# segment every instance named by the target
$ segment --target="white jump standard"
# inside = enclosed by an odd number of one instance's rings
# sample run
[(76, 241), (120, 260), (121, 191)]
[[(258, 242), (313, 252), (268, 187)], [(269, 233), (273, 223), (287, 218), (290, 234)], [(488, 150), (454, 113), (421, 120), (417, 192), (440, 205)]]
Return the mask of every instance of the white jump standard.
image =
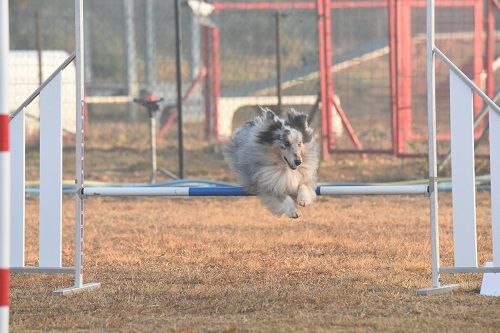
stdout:
[[(83, 1), (75, 0), (75, 39), (76, 43), (75, 52), (60, 66), (43, 83), (12, 115), (10, 123), (11, 133), (11, 139), (13, 143), (12, 168), (16, 171), (12, 176), (12, 195), (15, 199), (12, 203), (13, 214), (12, 219), (11, 238), (15, 241), (11, 242), (11, 271), (29, 273), (74, 273), (74, 286), (57, 290), (53, 293), (65, 295), (100, 287), (99, 283), (83, 284), (83, 199), (79, 191), (76, 194), (75, 242), (74, 265), (70, 267), (63, 267), (62, 262), (62, 168), (61, 77), (61, 73), (75, 58), (76, 64), (76, 104), (76, 182), (78, 189), (83, 186), (83, 98)], [(40, 97), (40, 190), (39, 267), (33, 267), (25, 266), (24, 244), (25, 232), (24, 209), (25, 167), (25, 150), (24, 109), (39, 95)]]
[(11, 205), (10, 196), (10, 172), (9, 131), (9, 115), (7, 99), (8, 97), (7, 89), (8, 79), (6, 74), (8, 66), (9, 38), (9, 13), (8, 0), (0, 0), (0, 332), (9, 332), (9, 268), (10, 234), (9, 230), (10, 224), (10, 209)]
[[(500, 108), (483, 92), (454, 64), (435, 46), (435, 0), (427, 0), (427, 86), (429, 149), (429, 182), (432, 271), (432, 287), (418, 290), (418, 294), (425, 295), (445, 292), (458, 288), (458, 285), (440, 285), (440, 273), (500, 273), (500, 201), (500, 194), (494, 188), (499, 186), (498, 179), (500, 175), (500, 161), (498, 143), (492, 140), (500, 134)], [(437, 147), (436, 140), (435, 59), (436, 55), (448, 66), (450, 73), (450, 106), (453, 206), (453, 227), (455, 267), (440, 267), (437, 186)], [(490, 160), (493, 243), (493, 264), (488, 267), (478, 267), (477, 260), (476, 212), (475, 191), (474, 148), (473, 102), (472, 91), (476, 92), (489, 107), (490, 123)], [(500, 293), (500, 285), (490, 287)]]
[[(427, 72), (428, 86), (429, 182), (423, 185), (319, 186), (316, 191), (318, 195), (425, 195), (429, 197), (432, 264), (432, 287), (419, 290), (418, 294), (432, 294), (456, 289), (458, 285), (441, 285), (439, 277), (443, 273), (479, 273), (500, 274), (500, 144), (500, 108), (483, 93), (454, 65), (434, 46), (434, 0), (428, 0), (427, 6), (428, 62)], [(49, 205), (41, 198), (55, 189), (57, 200), (52, 200), (53, 208), (42, 207), (41, 216), (47, 211), (56, 214), (51, 223), (41, 223), (40, 237), (40, 267), (24, 267), (24, 201), (18, 201), (13, 229), (16, 241), (12, 245), (15, 261), (13, 271), (47, 273), (74, 273), (74, 286), (58, 290), (56, 294), (65, 295), (100, 287), (99, 283), (83, 284), (83, 251), (84, 199), (95, 196), (249, 196), (247, 192), (241, 187), (85, 187), (84, 160), (84, 132), (83, 109), (84, 102), (83, 53), (83, 0), (75, 0), (76, 80), (76, 160), (75, 175), (76, 193), (74, 265), (70, 267), (62, 267), (60, 258), (61, 226), (60, 214), (62, 207), (59, 199), (62, 188), (62, 167), (59, 159), (41, 158), (41, 162), (58, 160), (51, 170), (57, 174), (41, 172), (41, 184), (50, 184), (50, 190), (44, 191), (41, 185), (40, 202)], [(453, 204), (455, 262), (453, 267), (440, 267), (438, 218), (437, 158), (435, 96), (435, 54), (448, 65), (452, 79), (451, 86), (452, 160)], [(475, 177), (474, 172), (472, 91), (476, 91), (490, 108), (491, 201), (492, 205), (493, 263), (487, 267), (478, 267), (475, 223)], [(15, 159), (12, 163), (24, 167), (24, 140), (22, 136), (24, 122), (21, 111), (10, 123), (16, 145)], [(44, 104), (57, 104), (60, 93), (60, 80), (55, 79), (40, 91), (41, 99), (55, 98)], [(52, 147), (50, 154), (60, 154), (61, 145), (55, 135), (44, 135), (41, 141), (48, 137), (54, 142), (47, 146), (45, 142), (39, 145), (44, 149), (40, 155), (48, 154), (46, 147)], [(24, 171), (19, 172), (12, 190), (24, 200)], [(2, 259), (5, 249), (0, 245), (0, 271), (5, 263)], [(0, 177), (5, 177), (7, 170), (0, 164)], [(0, 102), (2, 102), (2, 83), (0, 79)], [(60, 121), (55, 132), (60, 133)], [(500, 294), (500, 285), (491, 287), (498, 289)], [(5, 217), (0, 214), (0, 223)], [(0, 162), (4, 159), (0, 151)], [(2, 58), (0, 53), (0, 74)], [(51, 115), (59, 119), (60, 115)], [(1, 5), (7, 0), (0, 0)], [(0, 24), (5, 21), (0, 17)], [(6, 210), (0, 209), (1, 214)]]

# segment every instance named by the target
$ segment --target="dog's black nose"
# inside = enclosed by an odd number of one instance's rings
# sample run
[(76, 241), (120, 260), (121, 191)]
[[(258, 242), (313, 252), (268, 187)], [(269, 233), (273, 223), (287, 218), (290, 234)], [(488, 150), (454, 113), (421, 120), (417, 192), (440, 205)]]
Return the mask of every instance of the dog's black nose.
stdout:
[(303, 162), (300, 160), (295, 160), (294, 162), (296, 166), (298, 166)]

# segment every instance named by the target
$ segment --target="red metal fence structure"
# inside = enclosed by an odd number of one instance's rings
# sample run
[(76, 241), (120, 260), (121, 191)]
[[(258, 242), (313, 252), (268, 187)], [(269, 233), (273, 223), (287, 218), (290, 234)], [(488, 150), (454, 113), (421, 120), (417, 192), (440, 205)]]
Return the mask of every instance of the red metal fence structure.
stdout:
[[(221, 133), (223, 117), (229, 98), (233, 102), (240, 97), (239, 104), (246, 105), (254, 95), (256, 103), (276, 93), (271, 79), (274, 74), (270, 53), (274, 52), (272, 29), (267, 29), (277, 11), (287, 15), (283, 27), (285, 50), (282, 62), (284, 67), (283, 91), (286, 105), (286, 97), (305, 97), (320, 96), (321, 106), (321, 145), (324, 159), (332, 153), (387, 153), (402, 157), (422, 155), (424, 149), (425, 123), (421, 105), (425, 105), (425, 51), (425, 0), (352, 0), (268, 1), (246, 2), (220, 0), (214, 2), (214, 17), (218, 28), (205, 28), (204, 63), (209, 68), (205, 83), (205, 91), (211, 90), (211, 97), (206, 107), (206, 134), (217, 139), (223, 139), (227, 132)], [(495, 25), (494, 9), (498, 7), (498, 0), (487, 0), (486, 22), (484, 16), (484, 0), (437, 0), (437, 41), (478, 85), (485, 88), (490, 96), (494, 95)], [(439, 140), (449, 139), (448, 128), (445, 124), (440, 130)], [(438, 108), (447, 106), (446, 96), (438, 96)], [(481, 99), (476, 99), (474, 106), (477, 114), (482, 108)], [(442, 74), (436, 83), (445, 85), (447, 78)], [(346, 135), (340, 135), (336, 119), (345, 131)], [(237, 90), (243, 86), (242, 80), (247, 84), (245, 89)], [(240, 28), (245, 24), (252, 29)]]
[[(408, 142), (421, 140), (426, 135), (414, 133), (415, 99), (414, 87), (418, 85), (423, 86), (423, 80), (416, 79), (418, 57), (415, 53), (416, 44), (424, 42), (418, 36), (422, 31), (413, 31), (413, 18), (418, 11), (424, 11), (426, 4), (424, 0), (402, 1), (390, 0), (390, 12), (392, 17), (388, 18), (396, 28), (391, 31), (392, 48), (391, 53), (393, 57), (391, 61), (392, 73), (391, 82), (395, 82), (396, 88), (392, 87), (393, 109), (394, 118), (392, 126), (395, 131), (393, 142), (394, 154), (401, 156), (413, 155), (408, 150)], [(442, 39), (443, 43), (449, 43), (445, 47), (451, 51), (455, 58), (463, 57), (457, 60), (478, 86), (484, 86), (480, 80), (484, 70), (483, 61), (483, 0), (437, 0), (436, 4), (439, 12), (441, 9), (441, 16), (445, 15), (443, 9), (455, 9), (469, 17), (465, 20), (460, 19), (455, 21), (450, 20), (441, 25), (456, 25), (458, 21), (472, 25), (465, 31), (450, 32), (448, 36)], [(474, 52), (466, 58), (459, 54), (460, 50), (452, 51), (452, 45), (449, 40), (454, 39), (469, 39), (473, 42), (467, 45), (468, 50)], [(482, 105), (481, 99), (477, 98), (473, 101), (476, 114), (480, 112)], [(438, 140), (449, 140), (449, 131), (439, 131)], [(487, 78), (493, 78), (492, 71), (487, 73)], [(473, 34), (469, 36), (464, 32), (469, 30)]]

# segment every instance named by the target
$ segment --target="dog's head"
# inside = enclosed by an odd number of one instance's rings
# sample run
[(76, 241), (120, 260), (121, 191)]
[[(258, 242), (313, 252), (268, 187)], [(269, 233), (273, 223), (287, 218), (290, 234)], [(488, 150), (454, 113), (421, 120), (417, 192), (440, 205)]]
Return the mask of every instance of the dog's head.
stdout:
[(291, 109), (286, 119), (280, 119), (272, 110), (265, 108), (261, 108), (263, 113), (262, 117), (265, 125), (264, 130), (259, 133), (258, 138), (258, 142), (265, 145), (276, 147), (279, 152), (280, 156), (283, 161), (290, 169), (295, 170), (303, 161), (303, 157), (305, 149), (304, 145), (310, 142), (313, 137), (313, 129), (308, 126), (307, 115), (303, 113)]

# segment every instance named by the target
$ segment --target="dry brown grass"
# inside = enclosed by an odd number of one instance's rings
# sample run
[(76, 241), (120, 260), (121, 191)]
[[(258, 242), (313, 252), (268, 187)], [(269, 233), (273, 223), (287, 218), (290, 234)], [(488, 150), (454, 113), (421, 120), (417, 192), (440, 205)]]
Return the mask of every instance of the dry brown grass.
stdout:
[[(12, 326), (14, 331), (36, 330), (141, 331), (178, 331), (182, 332), (221, 331), (498, 331), (500, 299), (478, 296), (480, 276), (445, 276), (445, 281), (459, 281), (463, 287), (460, 291), (442, 296), (418, 297), (415, 289), (430, 285), (427, 199), (412, 197), (366, 197), (362, 198), (325, 198), (305, 211), (305, 217), (298, 221), (274, 218), (267, 213), (254, 198), (200, 199), (88, 199), (86, 235), (86, 281), (101, 281), (102, 289), (67, 298), (51, 296), (52, 289), (70, 285), (68, 277), (14, 275), (12, 281)], [(482, 193), (479, 197), (479, 241), (481, 262), (489, 258), (488, 197)], [(442, 247), (445, 264), (452, 257), (451, 250), (449, 195), (444, 195), (442, 211)], [(36, 263), (36, 200), (30, 198), (28, 206), (29, 263)], [(72, 200), (68, 197), (65, 201), (65, 261), (71, 263), (72, 215)]]
[[(427, 199), (423, 197), (370, 197), (322, 198), (315, 205), (304, 210), (304, 217), (298, 221), (272, 217), (255, 198), (112, 199), (94, 198), (87, 200), (85, 239), (85, 280), (102, 282), (102, 289), (67, 298), (51, 296), (51, 290), (71, 285), (71, 277), (17, 274), (12, 276), (12, 331), (215, 332), (266, 331), (280, 332), (327, 331), (365, 332), (370, 331), (473, 331), (498, 332), (500, 325), (498, 314), (500, 299), (479, 296), (480, 275), (443, 276), (444, 282), (459, 282), (463, 288), (451, 294), (427, 297), (416, 296), (416, 289), (430, 286), (430, 264)], [(94, 124), (89, 134), (87, 162), (91, 179), (109, 181), (146, 181), (147, 173), (144, 125)], [(425, 161), (374, 157), (363, 163), (356, 155), (322, 163), (321, 181), (373, 181), (417, 178), (425, 176)], [(188, 175), (233, 181), (224, 164), (218, 146), (188, 134), (187, 144)], [(491, 258), (489, 195), (482, 193), (478, 197), (478, 226), (480, 263)], [(38, 199), (33, 197), (27, 200), (27, 264), (36, 264)], [(441, 195), (442, 248), (443, 264), (451, 264), (452, 250), (450, 195)], [(68, 195), (64, 200), (64, 262), (71, 266), (72, 255), (74, 201)], [(175, 170), (175, 150), (172, 146), (171, 137), (161, 144), (160, 162)], [(30, 180), (36, 175), (36, 153), (28, 158)], [(65, 175), (70, 178), (73, 157), (70, 150), (65, 158)], [(111, 142), (105, 131), (114, 134)]]

